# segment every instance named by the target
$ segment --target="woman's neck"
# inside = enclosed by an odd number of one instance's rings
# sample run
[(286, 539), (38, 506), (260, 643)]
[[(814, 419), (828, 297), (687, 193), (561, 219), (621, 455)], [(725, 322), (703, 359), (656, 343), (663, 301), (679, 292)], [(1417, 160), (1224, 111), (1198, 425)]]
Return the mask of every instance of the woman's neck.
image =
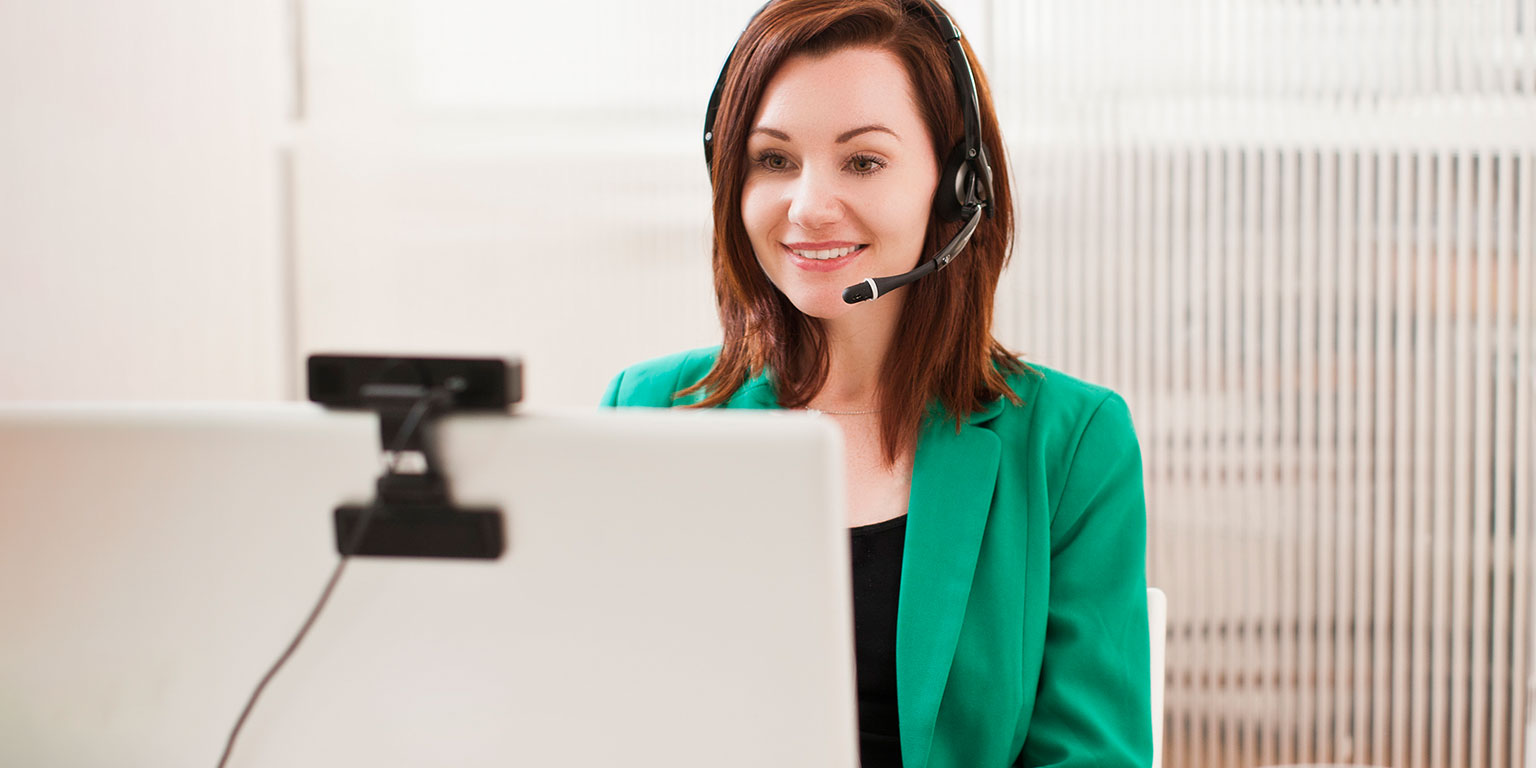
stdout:
[(893, 342), (905, 292), (899, 291), (858, 308), (843, 317), (823, 321), (828, 350), (829, 364), (826, 382), (812, 401), (812, 406), (833, 409), (858, 409), (879, 407), (878, 398), (881, 374), (886, 356)]

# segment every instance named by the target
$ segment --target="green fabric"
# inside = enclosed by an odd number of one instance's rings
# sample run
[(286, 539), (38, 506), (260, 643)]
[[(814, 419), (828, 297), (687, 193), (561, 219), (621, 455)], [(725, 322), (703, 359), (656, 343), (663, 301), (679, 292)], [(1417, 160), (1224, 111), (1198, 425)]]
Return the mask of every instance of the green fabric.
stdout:
[[(1139, 447), (1126, 403), (1113, 392), (1037, 365), (1009, 381), (1024, 405), (998, 401), (957, 429), (941, 412), (925, 424), (915, 455), (898, 613), (897, 642), (898, 705), (904, 766), (908, 768), (984, 768), (988, 766), (1149, 766), (1151, 759), (1150, 671), (1145, 574), (1145, 507)], [(633, 366), (614, 378), (603, 401), (608, 406), (669, 407), (686, 403), (673, 395), (709, 372), (719, 348), (685, 352)], [(767, 375), (748, 381), (724, 407), (779, 408)]]

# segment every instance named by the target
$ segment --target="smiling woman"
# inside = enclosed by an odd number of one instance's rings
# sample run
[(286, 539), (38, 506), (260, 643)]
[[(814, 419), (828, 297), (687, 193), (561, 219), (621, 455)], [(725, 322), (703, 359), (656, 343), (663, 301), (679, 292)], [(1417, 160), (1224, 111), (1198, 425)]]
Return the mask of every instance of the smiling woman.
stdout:
[[(733, 297), (720, 307), (725, 340), (717, 366), (695, 391), (707, 392), (700, 406), (721, 405), (750, 374), (772, 369), (784, 406), (827, 410), (881, 408), (879, 419), (870, 419), (886, 463), (896, 465), (914, 448), (917, 431), (935, 395), (956, 419), (999, 397), (1014, 397), (1003, 377), (1026, 368), (991, 336), (993, 295), (1011, 243), (1013, 210), (1005, 160), (988, 88), (965, 41), (955, 41), (968, 83), (958, 84), (939, 19), (922, 3), (773, 2), (764, 8), (743, 33), (723, 73), (709, 148), (714, 195), (716, 295)], [(847, 307), (837, 298), (842, 289), (862, 280), (902, 272), (930, 256), (960, 229), (933, 206), (941, 159), (961, 143), (973, 113), (983, 158), (991, 158), (989, 204), (962, 258), (940, 273), (874, 302)], [(869, 245), (820, 278), (825, 291), (805, 291), (780, 282), (776, 264), (797, 264), (788, 238), (771, 242), (766, 216), (783, 218), (781, 230), (810, 251)], [(879, 225), (880, 242), (858, 240), (851, 230)], [(830, 349), (854, 338), (846, 356)], [(934, 360), (953, 361), (942, 376)]]
[[(1139, 450), (1126, 405), (1115, 393), (1016, 358), (992, 337), (993, 296), (1011, 243), (1013, 219), (1006, 163), (988, 87), (956, 27), (937, 4), (894, 0), (773, 0), (747, 25), (722, 73), (704, 133), (713, 189), (715, 293), (724, 334), (722, 345), (631, 366), (614, 380), (604, 401), (615, 406), (813, 409), (832, 416), (842, 431), (852, 563), (861, 757), (865, 766), (1145, 766), (1151, 762), (1150, 680), (1145, 579), (1145, 514)], [(872, 287), (916, 268), (922, 279), (888, 291)], [(866, 280), (874, 301), (848, 290)]]

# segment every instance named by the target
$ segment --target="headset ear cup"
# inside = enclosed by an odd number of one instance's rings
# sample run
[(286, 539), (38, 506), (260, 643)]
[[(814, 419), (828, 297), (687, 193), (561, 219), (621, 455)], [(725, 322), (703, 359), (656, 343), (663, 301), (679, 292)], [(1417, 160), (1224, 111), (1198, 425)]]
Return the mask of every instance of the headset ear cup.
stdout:
[(934, 200), (934, 206), (941, 219), (948, 221), (960, 221), (964, 219), (963, 206), (963, 198), (970, 187), (974, 172), (967, 160), (964, 143), (955, 146), (948, 157), (940, 177)]

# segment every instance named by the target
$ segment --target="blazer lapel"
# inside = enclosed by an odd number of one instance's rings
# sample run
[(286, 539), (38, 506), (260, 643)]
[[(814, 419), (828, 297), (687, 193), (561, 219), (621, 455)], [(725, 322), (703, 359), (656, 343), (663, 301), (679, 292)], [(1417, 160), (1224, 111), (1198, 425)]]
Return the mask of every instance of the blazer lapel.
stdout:
[[(900, 589), (897, 628), (897, 677), (899, 717), (904, 763), (911, 768), (926, 766), (931, 752), (939, 707), (945, 690), (969, 596), (998, 471), (1001, 447), (997, 434), (981, 425), (1003, 412), (1004, 402), (1000, 399), (969, 418), (957, 434), (954, 419), (936, 405), (925, 424), (915, 454)], [(725, 406), (731, 408), (779, 408), (769, 377), (760, 375), (745, 383)]]
[(900, 732), (905, 764), (915, 768), (928, 764), (939, 707), (946, 686), (968, 600), (997, 476), (1001, 447), (997, 434), (979, 424), (1002, 412), (1001, 400), (993, 407), (974, 415), (957, 433), (953, 418), (937, 409), (925, 426), (915, 454), (897, 622), (897, 679)]

